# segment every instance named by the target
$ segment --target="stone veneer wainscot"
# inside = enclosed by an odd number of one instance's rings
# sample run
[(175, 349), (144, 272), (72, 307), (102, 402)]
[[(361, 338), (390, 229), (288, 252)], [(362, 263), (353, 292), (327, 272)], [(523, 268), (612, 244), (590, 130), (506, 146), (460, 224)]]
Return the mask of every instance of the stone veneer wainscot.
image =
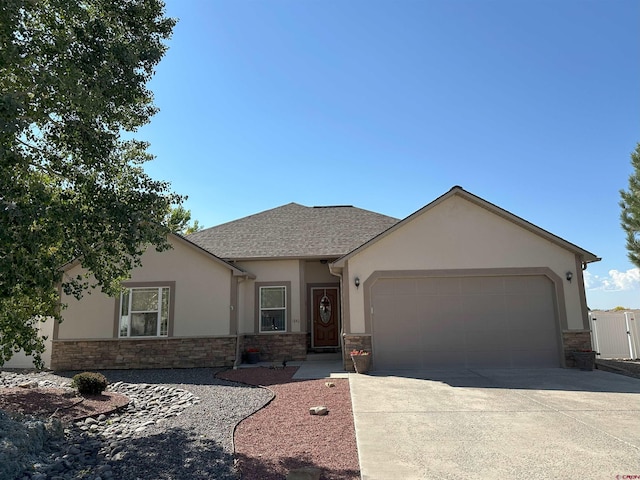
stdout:
[(51, 369), (56, 370), (83, 370), (145, 368), (183, 368), (232, 366), (235, 358), (236, 336), (227, 337), (195, 337), (155, 339), (74, 340), (53, 340), (52, 345)]
[(372, 353), (372, 339), (371, 335), (344, 335), (344, 369), (350, 372), (354, 372), (355, 370), (353, 363), (351, 359), (350, 352), (354, 350), (364, 350)]
[(242, 336), (241, 351), (245, 351), (250, 348), (256, 348), (260, 353), (260, 361), (273, 361), (277, 362), (285, 360), (292, 361), (301, 361), (306, 359), (307, 349), (307, 333), (265, 333), (263, 334), (248, 334)]
[(572, 331), (564, 330), (562, 336), (564, 352), (565, 362), (566, 367), (577, 368), (571, 352), (578, 350), (592, 350), (591, 333), (589, 330)]

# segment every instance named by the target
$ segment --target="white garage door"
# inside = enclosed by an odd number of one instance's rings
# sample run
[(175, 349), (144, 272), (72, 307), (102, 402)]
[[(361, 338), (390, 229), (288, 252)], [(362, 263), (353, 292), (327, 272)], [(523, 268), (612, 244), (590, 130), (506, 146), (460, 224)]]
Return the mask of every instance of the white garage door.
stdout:
[(553, 284), (545, 275), (526, 276), (380, 278), (373, 284), (371, 292), (374, 357), (374, 367), (379, 370), (421, 368), (497, 368), (560, 367), (559, 333), (554, 304), (555, 292)]

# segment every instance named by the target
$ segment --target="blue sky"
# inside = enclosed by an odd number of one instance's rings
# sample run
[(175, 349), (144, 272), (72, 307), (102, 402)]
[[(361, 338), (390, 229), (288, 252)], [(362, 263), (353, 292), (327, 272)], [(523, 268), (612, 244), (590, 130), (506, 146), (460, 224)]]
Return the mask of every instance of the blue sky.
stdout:
[(619, 224), (619, 190), (626, 187), (631, 168), (629, 156), (640, 139), (640, 3), (636, 0), (553, 0), (309, 1), (168, 0), (167, 14), (179, 19), (167, 53), (150, 85), (160, 112), (136, 136), (151, 142), (156, 159), (146, 168), (153, 177), (171, 181), (175, 191), (190, 196), (185, 206), (207, 227), (294, 201), (308, 206), (347, 204), (403, 218), (457, 185), (603, 258), (587, 268), (587, 298), (590, 308), (640, 307), (640, 271), (627, 261), (624, 234)]

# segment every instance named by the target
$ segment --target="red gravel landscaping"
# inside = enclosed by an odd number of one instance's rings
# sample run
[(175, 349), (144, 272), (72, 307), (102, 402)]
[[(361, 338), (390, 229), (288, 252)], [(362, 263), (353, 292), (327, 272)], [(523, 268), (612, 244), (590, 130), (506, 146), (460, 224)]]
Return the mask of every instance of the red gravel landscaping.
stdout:
[[(292, 377), (298, 367), (275, 369), (259, 367), (226, 371), (218, 374), (220, 378), (252, 385), (265, 386), (275, 393), (275, 397), (267, 406), (241, 422), (235, 432), (235, 454), (243, 480), (282, 480), (290, 470), (303, 467), (314, 467), (322, 470), (322, 480), (335, 480), (360, 479), (360, 474), (348, 379), (334, 379), (293, 381)], [(325, 416), (309, 415), (309, 407), (326, 406), (330, 413)], [(326, 382), (334, 383), (334, 387), (327, 387)]]

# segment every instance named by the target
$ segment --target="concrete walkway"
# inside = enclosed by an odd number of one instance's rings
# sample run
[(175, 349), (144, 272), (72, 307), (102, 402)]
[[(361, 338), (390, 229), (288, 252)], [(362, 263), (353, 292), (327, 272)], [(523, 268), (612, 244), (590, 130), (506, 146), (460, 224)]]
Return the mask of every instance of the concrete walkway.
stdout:
[[(299, 367), (292, 378), (295, 380), (302, 380), (332, 378), (349, 378), (349, 373), (344, 370), (342, 362), (339, 357), (322, 354), (318, 355), (309, 355), (309, 359), (304, 361), (289, 361), (286, 366)], [(241, 364), (237, 367), (242, 369), (263, 367), (264, 368), (281, 368), (281, 363), (265, 361), (252, 364)]]
[(350, 374), (350, 383), (358, 447), (363, 480), (422, 479), (582, 479), (615, 479), (630, 475), (640, 475), (640, 380), (600, 371), (587, 372), (565, 369), (499, 370), (410, 372), (364, 375)]
[(315, 360), (311, 359), (300, 363), (300, 367), (299, 368), (292, 378), (296, 380), (314, 379), (333, 378), (348, 378), (349, 374), (344, 370), (342, 362), (340, 359), (324, 360)]

